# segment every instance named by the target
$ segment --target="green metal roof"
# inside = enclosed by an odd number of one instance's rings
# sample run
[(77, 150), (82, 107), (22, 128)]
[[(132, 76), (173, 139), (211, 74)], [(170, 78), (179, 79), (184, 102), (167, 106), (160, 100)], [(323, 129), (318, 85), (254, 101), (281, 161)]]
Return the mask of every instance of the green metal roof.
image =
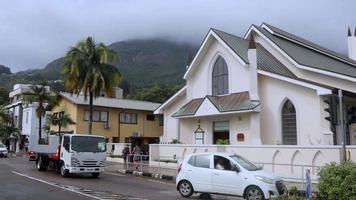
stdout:
[(246, 91), (244, 92), (234, 93), (229, 95), (221, 96), (207, 96), (203, 98), (201, 98), (193, 99), (186, 104), (182, 107), (175, 113), (171, 116), (173, 117), (194, 116), (197, 111), (201, 105), (204, 100), (207, 99), (215, 106), (218, 111), (222, 113), (225, 112), (232, 112), (248, 110), (252, 110), (256, 108), (261, 103), (258, 101), (250, 100), (249, 95), (250, 94)]
[(348, 63), (332, 57), (327, 55), (325, 53), (321, 53), (312, 49), (283, 38), (272, 34), (268, 31), (258, 26), (253, 26), (257, 29), (274, 43), (299, 64), (306, 66), (339, 74), (347, 76), (356, 77), (356, 67)]
[[(258, 69), (269, 72), (284, 76), (291, 78), (297, 78), (293, 73), (280, 62), (270, 53), (264, 48), (261, 45), (257, 44), (257, 61)], [(247, 40), (233, 35), (216, 29), (211, 29), (235, 52), (235, 53), (247, 63), (249, 63), (247, 54), (249, 41)]]
[(353, 60), (339, 53), (323, 47), (319, 45), (307, 40), (295, 35), (285, 31), (266, 23), (263, 23), (263, 25), (265, 25), (275, 33), (272, 34), (279, 35), (280, 35), (287, 38), (288, 39), (296, 41), (312, 48), (313, 48), (330, 55), (336, 57), (342, 61), (349, 62), (349, 64), (356, 66), (356, 61)]
[(273, 73), (287, 77), (295, 79), (297, 79), (297, 76), (295, 75), (286, 67), (279, 61), (269, 52), (263, 47), (259, 44), (257, 44), (257, 66), (259, 70), (261, 70)]
[(248, 41), (242, 38), (225, 32), (220, 30), (215, 29), (211, 29), (233, 50), (245, 63), (249, 63), (248, 56), (247, 58)]

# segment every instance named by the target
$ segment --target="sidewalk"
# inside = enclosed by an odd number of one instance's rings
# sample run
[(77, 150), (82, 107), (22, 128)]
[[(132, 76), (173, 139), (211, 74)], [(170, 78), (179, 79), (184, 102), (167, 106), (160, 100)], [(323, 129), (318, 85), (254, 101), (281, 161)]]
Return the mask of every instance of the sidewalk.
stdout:
[[(135, 169), (135, 167), (131, 162), (127, 167), (122, 163), (115, 162), (111, 162), (107, 161), (107, 165), (105, 169), (109, 172), (116, 173), (126, 174), (130, 174), (138, 176), (143, 176), (155, 178), (172, 181), (176, 182), (175, 181), (178, 171), (173, 169), (166, 168), (150, 167), (148, 166), (148, 162), (143, 162), (143, 165), (138, 167), (138, 169)], [(301, 183), (285, 181), (287, 187), (290, 188), (293, 186), (297, 187), (299, 189), (303, 190), (303, 188), (301, 188)], [(317, 184), (312, 184), (312, 191), (317, 191)]]
[(131, 174), (141, 176), (151, 177), (156, 178), (167, 180), (175, 181), (178, 172), (174, 169), (163, 168), (153, 167), (148, 166), (148, 162), (146, 161), (141, 165), (139, 165), (137, 170), (135, 165), (131, 163), (126, 166), (122, 163), (115, 162), (111, 162), (107, 161), (107, 166), (104, 168), (109, 172), (120, 173), (127, 174)]

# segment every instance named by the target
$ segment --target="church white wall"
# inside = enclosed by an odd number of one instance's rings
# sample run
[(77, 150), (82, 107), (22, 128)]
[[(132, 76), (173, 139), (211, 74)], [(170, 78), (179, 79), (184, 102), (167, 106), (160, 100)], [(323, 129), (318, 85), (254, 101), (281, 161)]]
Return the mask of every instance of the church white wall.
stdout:
[(248, 66), (243, 66), (225, 47), (215, 40), (211, 44), (209, 48), (205, 53), (203, 59), (195, 66), (195, 70), (187, 80), (187, 95), (188, 99), (199, 98), (212, 94), (212, 74), (213, 66), (216, 60), (219, 55), (223, 57), (227, 63), (229, 74), (229, 92), (232, 93), (244, 91), (249, 91), (249, 75)]
[(281, 110), (284, 103), (288, 98), (294, 105), (296, 110), (297, 124), (297, 145), (311, 145), (324, 144), (324, 136), (322, 133), (321, 117), (322, 118), (320, 109), (322, 109), (321, 101), (315, 90), (310, 89), (283, 81), (261, 75), (259, 77), (259, 81), (261, 104), (261, 134), (262, 144), (281, 144), (282, 140), (281, 115)]
[[(204, 131), (204, 144), (213, 144), (213, 123), (219, 121), (229, 121), (230, 140), (230, 144), (251, 144), (252, 139), (250, 133), (250, 116), (247, 112), (243, 114), (235, 114), (220, 116), (215, 116), (196, 118), (184, 118), (180, 119), (181, 141), (186, 144), (195, 144), (195, 137), (194, 133), (198, 126), (198, 120), (200, 120), (200, 126)], [(237, 133), (243, 133), (245, 137), (245, 142), (237, 142)]]
[(185, 96), (178, 97), (178, 99), (172, 104), (168, 106), (164, 109), (164, 119), (163, 136), (160, 137), (160, 141), (163, 142), (170, 142), (174, 139), (178, 139), (180, 137), (179, 134), (179, 120), (172, 117), (171, 116), (180, 108), (187, 103), (186, 96), (184, 95)]

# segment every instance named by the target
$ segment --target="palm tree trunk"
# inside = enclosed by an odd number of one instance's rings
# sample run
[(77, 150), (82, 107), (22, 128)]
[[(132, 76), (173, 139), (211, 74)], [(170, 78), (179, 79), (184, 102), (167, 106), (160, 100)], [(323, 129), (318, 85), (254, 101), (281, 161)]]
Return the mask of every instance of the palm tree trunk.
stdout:
[(93, 108), (93, 91), (89, 91), (89, 122), (88, 127), (89, 125), (88, 130), (90, 136), (92, 133), (92, 124)]
[(39, 135), (38, 142), (40, 143), (42, 136), (41, 138), (42, 134), (42, 126), (41, 128), (42, 120), (42, 116), (39, 116)]
[(58, 129), (59, 135), (61, 132), (61, 126), (62, 125), (58, 124)]

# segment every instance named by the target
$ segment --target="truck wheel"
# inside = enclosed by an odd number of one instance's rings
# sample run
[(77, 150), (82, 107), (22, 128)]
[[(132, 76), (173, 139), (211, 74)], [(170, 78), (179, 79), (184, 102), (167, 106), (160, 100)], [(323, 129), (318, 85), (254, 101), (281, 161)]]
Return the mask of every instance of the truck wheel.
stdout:
[(97, 178), (99, 177), (100, 173), (92, 173), (92, 177)]
[(60, 173), (62, 177), (67, 177), (69, 175), (68, 170), (65, 169), (65, 165), (63, 161), (60, 166)]
[(44, 162), (42, 157), (39, 157), (39, 158), (37, 162), (37, 167), (38, 171), (46, 171), (47, 169), (47, 167)]

